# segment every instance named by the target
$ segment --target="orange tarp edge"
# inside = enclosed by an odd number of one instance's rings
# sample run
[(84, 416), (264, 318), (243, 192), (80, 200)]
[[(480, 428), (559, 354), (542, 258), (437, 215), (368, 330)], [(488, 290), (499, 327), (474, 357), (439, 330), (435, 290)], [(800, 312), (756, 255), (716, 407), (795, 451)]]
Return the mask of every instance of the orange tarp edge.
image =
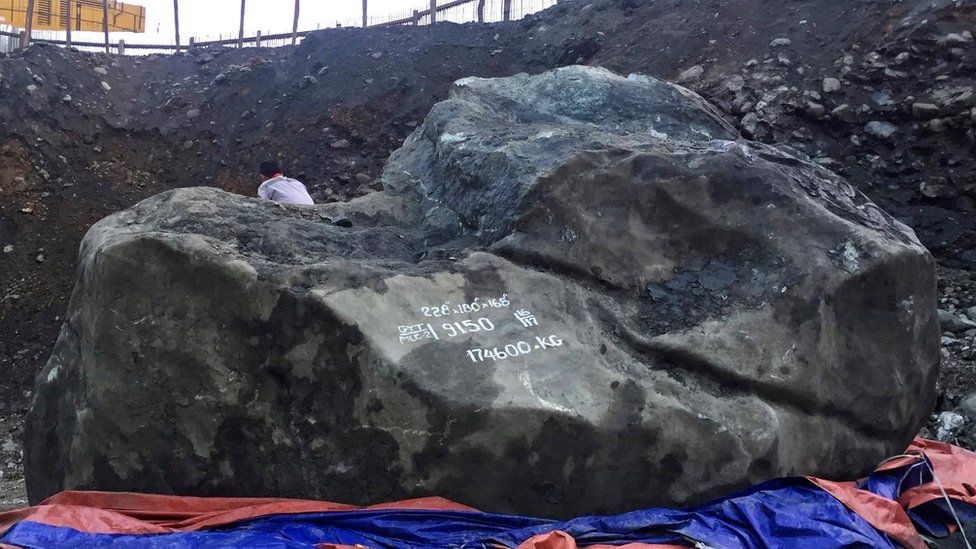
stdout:
[(472, 508), (438, 497), (425, 498), (361, 507), (328, 502), (266, 498), (199, 498), (128, 493), (90, 492), (76, 492), (68, 491), (49, 498), (36, 507), (0, 513), (0, 535), (20, 521), (29, 520), (55, 526), (66, 527), (92, 534), (106, 533), (155, 534), (198, 530), (270, 515), (365, 510), (431, 510), (476, 511)]

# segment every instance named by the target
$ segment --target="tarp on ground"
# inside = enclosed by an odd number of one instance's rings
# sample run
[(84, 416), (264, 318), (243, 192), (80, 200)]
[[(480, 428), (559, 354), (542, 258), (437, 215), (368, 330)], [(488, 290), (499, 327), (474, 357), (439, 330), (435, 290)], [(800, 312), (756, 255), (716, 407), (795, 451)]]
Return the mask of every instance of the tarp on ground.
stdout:
[(687, 510), (647, 509), (614, 516), (593, 516), (564, 521), (483, 513), (437, 497), (361, 508), (326, 502), (281, 499), (203, 498), (98, 492), (63, 492), (34, 507), (0, 514), (0, 548), (84, 547), (89, 548), (345, 548), (489, 548), (560, 549), (621, 547), (640, 549), (702, 545), (709, 547), (926, 547), (919, 532), (938, 538), (955, 531), (956, 517), (964, 522), (976, 518), (976, 453), (942, 443), (917, 439), (905, 454), (885, 462), (869, 477), (858, 482), (835, 482), (812, 478), (793, 478), (771, 481), (743, 492)]

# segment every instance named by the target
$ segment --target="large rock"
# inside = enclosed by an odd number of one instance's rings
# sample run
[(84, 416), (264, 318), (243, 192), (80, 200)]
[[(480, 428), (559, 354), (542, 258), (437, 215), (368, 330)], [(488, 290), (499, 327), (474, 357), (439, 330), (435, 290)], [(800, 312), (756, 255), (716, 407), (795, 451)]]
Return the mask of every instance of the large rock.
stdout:
[(278, 205), (203, 188), (177, 190), (154, 197), (94, 225), (81, 246), (78, 281), (60, 341), (38, 381), (27, 425), (27, 485), (33, 502), (62, 489), (133, 490), (183, 494), (316, 497), (360, 503), (437, 493), (492, 511), (561, 516), (613, 512), (650, 505), (687, 504), (777, 476), (804, 474), (852, 478), (904, 447), (931, 412), (939, 348), (934, 261), (912, 234), (834, 174), (768, 146), (743, 141), (701, 98), (682, 88), (645, 77), (624, 78), (603, 70), (573, 66), (537, 76), (462, 80), (390, 160), (384, 178), (386, 190), (355, 201), (308, 208)]

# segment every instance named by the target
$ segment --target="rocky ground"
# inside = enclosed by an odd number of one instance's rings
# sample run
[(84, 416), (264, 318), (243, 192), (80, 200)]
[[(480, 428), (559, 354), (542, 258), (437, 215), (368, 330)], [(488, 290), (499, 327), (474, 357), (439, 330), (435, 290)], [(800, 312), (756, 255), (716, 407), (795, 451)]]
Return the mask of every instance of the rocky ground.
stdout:
[(366, 30), (329, 30), (312, 36), (297, 48), (196, 50), (175, 57), (121, 58), (36, 46), (0, 60), (0, 224), (0, 507), (20, 505), (3, 494), (16, 494), (19, 462), (19, 427), (33, 378), (56, 339), (72, 285), (78, 242), (93, 221), (164, 189), (203, 184), (248, 193), (255, 189), (254, 166), (263, 156), (278, 155), (290, 174), (307, 182), (318, 200), (340, 200), (375, 190), (381, 165), (457, 78), (531, 72), (573, 63), (601, 65), (623, 73), (640, 72), (682, 82), (714, 102), (748, 137), (785, 146), (841, 173), (887, 210), (912, 226), (944, 266), (940, 288), (945, 324), (940, 401), (928, 434), (973, 447), (976, 415), (968, 398), (976, 390), (969, 308), (976, 305), (976, 283), (969, 275), (976, 266), (976, 91), (976, 2), (969, 0), (797, 0), (786, 2), (691, 0), (568, 0), (557, 7), (517, 23)]

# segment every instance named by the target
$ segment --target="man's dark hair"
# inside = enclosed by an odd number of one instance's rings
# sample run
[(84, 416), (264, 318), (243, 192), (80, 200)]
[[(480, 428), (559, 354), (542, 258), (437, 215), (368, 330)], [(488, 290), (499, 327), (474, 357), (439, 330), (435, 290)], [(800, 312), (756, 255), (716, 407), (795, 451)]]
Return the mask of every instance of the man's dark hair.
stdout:
[(260, 166), (260, 174), (266, 177), (272, 177), (276, 174), (281, 173), (281, 168), (277, 161), (273, 160), (267, 160), (262, 162)]

